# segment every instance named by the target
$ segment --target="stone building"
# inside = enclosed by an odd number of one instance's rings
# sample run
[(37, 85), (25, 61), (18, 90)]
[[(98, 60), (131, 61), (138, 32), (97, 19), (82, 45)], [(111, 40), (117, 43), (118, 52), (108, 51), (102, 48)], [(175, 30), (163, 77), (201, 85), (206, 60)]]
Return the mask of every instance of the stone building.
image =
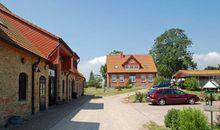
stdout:
[(82, 95), (85, 79), (82, 74), (78, 72), (77, 67), (80, 57), (67, 45), (63, 39), (27, 21), (8, 10), (4, 5), (0, 4), (0, 125), (4, 125), (9, 117), (16, 116), (26, 117), (37, 112), (42, 111), (53, 105), (70, 101), (71, 99)]

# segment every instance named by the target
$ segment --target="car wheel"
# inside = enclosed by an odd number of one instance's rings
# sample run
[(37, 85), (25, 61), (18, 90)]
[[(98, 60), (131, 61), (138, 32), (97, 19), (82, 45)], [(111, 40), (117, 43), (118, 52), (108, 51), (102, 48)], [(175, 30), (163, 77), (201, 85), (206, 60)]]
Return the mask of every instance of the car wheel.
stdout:
[(158, 102), (159, 105), (165, 105), (166, 103), (165, 99), (160, 99)]
[(190, 98), (188, 102), (190, 103), (188, 104), (194, 105), (195, 103), (195, 98)]

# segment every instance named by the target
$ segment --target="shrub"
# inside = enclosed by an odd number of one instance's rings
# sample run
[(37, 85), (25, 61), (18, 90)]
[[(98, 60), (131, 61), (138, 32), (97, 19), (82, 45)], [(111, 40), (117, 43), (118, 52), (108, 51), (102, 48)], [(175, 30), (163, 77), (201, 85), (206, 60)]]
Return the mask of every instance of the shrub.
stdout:
[(208, 123), (207, 118), (202, 111), (199, 110), (194, 108), (184, 108), (184, 109), (180, 111), (179, 116), (179, 129), (182, 130), (205, 130), (209, 129), (208, 127)]
[(199, 90), (198, 85), (197, 79), (195, 78), (187, 78), (184, 82), (183, 84), (186, 89), (192, 91), (194, 91)]
[(145, 97), (146, 97), (144, 93), (138, 92), (136, 92), (135, 95), (135, 101), (137, 101), (141, 103), (141, 101), (142, 103)]
[(155, 78), (153, 82), (153, 85), (155, 85), (159, 83), (159, 82), (166, 81), (166, 79), (164, 77), (160, 76), (159, 76)]
[[(202, 111), (199, 110), (194, 108), (184, 108), (183, 110), (173, 109), (169, 110), (168, 112), (165, 116), (165, 125), (173, 130), (205, 130), (209, 129), (208, 125), (209, 125), (207, 118)], [(219, 118), (220, 120), (220, 117)]]
[(131, 88), (133, 85), (132, 81), (129, 79), (126, 84), (127, 89), (128, 88)]
[(216, 117), (216, 124), (220, 129), (220, 114), (217, 114)]
[(169, 127), (173, 129), (174, 130), (178, 130), (179, 122), (179, 114), (180, 110), (178, 109), (171, 108), (173, 109), (169, 110), (168, 110), (167, 114), (165, 116), (165, 122), (164, 122), (166, 127)]

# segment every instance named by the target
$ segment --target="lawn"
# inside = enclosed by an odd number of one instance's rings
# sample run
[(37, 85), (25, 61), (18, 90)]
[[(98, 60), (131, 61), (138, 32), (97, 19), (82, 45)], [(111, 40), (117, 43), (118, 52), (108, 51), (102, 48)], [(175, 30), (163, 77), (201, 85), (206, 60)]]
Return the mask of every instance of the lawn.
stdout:
[(110, 96), (124, 93), (133, 92), (140, 90), (146, 89), (148, 87), (135, 87), (122, 89), (119, 91), (118, 89), (114, 88), (106, 88), (105, 93), (104, 90), (105, 89), (101, 88), (87, 87), (89, 88), (84, 88), (84, 91), (85, 95), (89, 95), (100, 96)]

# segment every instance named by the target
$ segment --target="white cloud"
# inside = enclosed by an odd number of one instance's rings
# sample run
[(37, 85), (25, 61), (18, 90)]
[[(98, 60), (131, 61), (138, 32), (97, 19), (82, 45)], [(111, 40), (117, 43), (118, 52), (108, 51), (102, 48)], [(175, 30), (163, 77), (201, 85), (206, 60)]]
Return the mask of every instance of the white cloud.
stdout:
[(80, 62), (78, 66), (79, 67), (79, 71), (86, 77), (87, 80), (89, 77), (90, 72), (92, 71), (96, 74), (101, 74), (99, 73), (100, 67), (100, 66), (105, 64), (106, 62), (106, 56), (99, 56), (101, 57), (96, 57), (88, 61), (82, 62), (82, 63)]
[(197, 63), (198, 67), (198, 69), (203, 69), (209, 65), (210, 66), (218, 66), (216, 65), (220, 64), (220, 53), (216, 52), (210, 52), (206, 54), (196, 54), (193, 56), (193, 60)]

